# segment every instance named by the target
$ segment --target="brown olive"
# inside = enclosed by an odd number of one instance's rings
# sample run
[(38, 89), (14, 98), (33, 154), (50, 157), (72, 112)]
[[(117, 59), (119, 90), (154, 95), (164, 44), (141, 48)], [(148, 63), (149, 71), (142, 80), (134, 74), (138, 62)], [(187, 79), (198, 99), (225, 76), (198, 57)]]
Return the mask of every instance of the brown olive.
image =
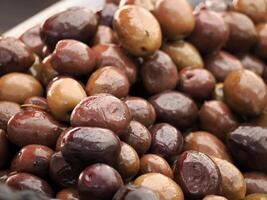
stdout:
[(177, 184), (171, 179), (170, 178), (159, 173), (148, 173), (138, 177), (133, 183), (133, 184), (137, 186), (141, 186), (146, 187), (160, 194), (161, 196), (160, 200), (184, 200), (184, 196), (183, 192), (178, 184)]
[(159, 23), (153, 15), (147, 10), (145, 8), (133, 5), (127, 5), (118, 9), (114, 15), (113, 24), (114, 29), (117, 33), (121, 43), (124, 48), (132, 54), (136, 56), (142, 56), (146, 55), (151, 54), (160, 48), (162, 40), (162, 35)]
[(130, 112), (126, 104), (119, 99), (111, 95), (107, 94), (100, 94), (98, 95), (90, 96), (80, 102), (74, 109), (71, 116), (71, 122), (72, 126), (93, 126), (110, 129), (119, 135), (125, 131), (128, 126), (130, 122), (131, 118)]
[(214, 195), (208, 195), (201, 200), (228, 200), (228, 199), (222, 196)]
[(67, 128), (63, 131), (62, 132), (59, 136), (56, 143), (56, 147), (55, 151), (57, 152), (61, 151), (63, 147), (67, 141), (68, 135), (72, 133), (71, 132), (70, 129), (71, 131), (72, 127), (68, 127), (70, 128)]
[(224, 96), (227, 103), (233, 110), (242, 115), (249, 116), (256, 116), (262, 113), (263, 110), (267, 104), (267, 93), (266, 86), (263, 80), (253, 72), (246, 70), (237, 70), (239, 71), (234, 71), (230, 73), (227, 77), (224, 82)]
[(160, 173), (170, 178), (173, 178), (173, 174), (172, 170), (167, 161), (163, 158), (155, 154), (145, 154), (140, 160), (140, 169), (139, 173), (140, 175), (150, 173)]
[(8, 177), (9, 177), (10, 171), (8, 170), (4, 170), (0, 171), (0, 184), (4, 184)]
[(120, 69), (116, 67), (110, 66), (106, 66), (95, 71), (90, 77), (87, 83), (86, 87), (86, 91), (88, 95), (93, 95), (101, 93), (106, 93), (111, 94), (117, 97), (118, 98), (122, 98), (127, 96), (130, 88), (130, 84), (127, 77), (124, 72)]
[(247, 172), (243, 174), (245, 179), (246, 185), (246, 194), (261, 193), (266, 193), (267, 195), (267, 175), (263, 173), (257, 172)]
[(263, 24), (259, 24), (256, 28), (257, 34), (257, 41), (256, 45), (255, 50), (257, 54), (258, 55), (264, 59), (267, 60), (267, 41), (266, 43), (267, 39), (267, 23)]
[(107, 1), (102, 10), (97, 13), (99, 17), (99, 24), (101, 25), (110, 26), (111, 28), (112, 24), (114, 15), (118, 8), (118, 4), (120, 4), (116, 2), (116, 3), (112, 1), (120, 1), (118, 0), (110, 0), (109, 2)]
[(8, 121), (10, 118), (21, 110), (20, 107), (20, 105), (16, 103), (7, 101), (0, 101), (0, 129), (6, 130), (7, 129), (7, 125)]
[(178, 68), (178, 69), (182, 69), (186, 67), (203, 68), (203, 61), (201, 56), (197, 49), (191, 44), (188, 42), (181, 40), (177, 41), (171, 42), (165, 42), (162, 47), (162, 51), (163, 51), (169, 55)]
[(222, 179), (221, 184), (221, 189), (220, 194), (225, 197), (229, 199), (234, 200), (244, 199), (246, 194), (246, 184), (243, 176), (239, 169), (229, 162), (225, 160), (214, 157), (212, 159), (218, 167), (219, 168)]
[(121, 142), (121, 151), (115, 168), (116, 168), (122, 177), (125, 182), (127, 182), (129, 181), (136, 176), (139, 170), (140, 166), (140, 161), (137, 153), (134, 149), (134, 148), (127, 144), (128, 143)]
[(66, 39), (58, 42), (53, 53), (52, 52), (51, 60), (51, 64), (54, 69), (60, 74), (77, 76), (86, 75), (90, 74), (93, 70), (96, 64), (96, 59), (93, 51), (85, 44), (81, 42), (74, 40)]
[(21, 107), (24, 109), (39, 109), (45, 111), (50, 112), (47, 101), (47, 99), (43, 97), (33, 96), (34, 97), (30, 97), (24, 101), (24, 103)]
[(101, 25), (99, 26), (98, 27), (98, 28), (93, 40), (93, 45), (103, 44), (116, 43), (117, 43), (117, 36), (110, 27), (102, 25)]
[(0, 129), (0, 169), (2, 169), (7, 163), (9, 155), (9, 147), (8, 140), (6, 134), (6, 132), (4, 130)]
[(223, 83), (217, 83), (215, 86), (214, 93), (213, 91), (212, 99), (219, 101), (225, 102), (224, 101), (224, 96), (223, 87)]
[(226, 49), (233, 52), (240, 51), (245, 51), (249, 49), (256, 41), (256, 31), (255, 26), (251, 19), (245, 15), (244, 14), (232, 11), (228, 11), (230, 12), (226, 12), (223, 16), (225, 21), (229, 28), (229, 37), (226, 43)]
[(229, 154), (224, 143), (220, 141), (217, 137), (210, 133), (202, 131), (198, 131), (196, 132), (192, 132), (185, 137), (185, 139), (184, 150), (188, 151), (189, 150), (193, 150), (201, 152), (210, 156), (218, 157), (218, 158), (226, 160), (230, 162), (232, 162)]
[(242, 55), (241, 58), (242, 66), (243, 64), (244, 68), (252, 71), (257, 74), (257, 75), (262, 76), (265, 68), (267, 68), (267, 65), (262, 61), (258, 58), (257, 57), (250, 54), (244, 54), (246, 55)]
[(193, 32), (190, 36), (189, 41), (191, 41), (194, 46), (203, 54), (208, 54), (218, 50), (225, 44), (228, 38), (229, 32), (228, 26), (227, 25), (219, 14), (213, 11), (212, 11), (204, 9), (201, 10), (195, 14), (196, 20), (196, 24)]
[(39, 110), (24, 110), (17, 113), (9, 120), (7, 128), (7, 135), (9, 140), (13, 143), (19, 146), (24, 146), (30, 144), (38, 144), (48, 146), (54, 148), (58, 137), (64, 128), (47, 113), (43, 111)]
[(178, 80), (178, 74), (177, 69), (171, 58), (165, 53), (161, 51), (156, 51), (153, 55), (148, 58), (142, 66), (141, 69), (141, 73), (142, 81), (146, 90), (151, 94), (155, 94), (166, 90), (170, 90), (175, 88), (177, 84)]
[(221, 181), (221, 176), (217, 165), (213, 162), (211, 158), (204, 154), (200, 152), (194, 151), (186, 151), (180, 155), (177, 159), (175, 163), (174, 170), (174, 178), (176, 182), (180, 185), (188, 198), (198, 199), (210, 194), (216, 194), (219, 192), (219, 188)]
[(258, 193), (254, 194), (251, 194), (247, 196), (246, 196), (245, 200), (267, 200), (267, 194), (263, 194)]
[(69, 121), (71, 112), (79, 102), (87, 97), (87, 96), (85, 91), (78, 81), (74, 80), (76, 79), (68, 78), (60, 78), (52, 83), (51, 84), (47, 92), (47, 102), (51, 112), (58, 120), (67, 121)]
[(166, 91), (153, 96), (150, 98), (150, 102), (154, 107), (156, 112), (157, 118), (159, 122), (164, 122), (169, 123), (179, 128), (186, 128), (192, 125), (197, 119), (197, 115), (198, 109), (194, 101), (190, 98), (181, 93), (173, 91)]
[(1, 90), (0, 91), (0, 100), (10, 101), (15, 102), (19, 104), (21, 104), (28, 98), (34, 96), (41, 96), (43, 93), (43, 89), (41, 85), (35, 78), (30, 75), (21, 73), (19, 73), (13, 72), (15, 73), (10, 73), (0, 77), (0, 86)]
[(195, 17), (194, 17), (192, 9), (188, 1), (184, 0), (178, 0), (180, 1), (172, 0), (158, 0), (160, 1), (156, 1), (155, 8), (154, 7), (153, 13), (159, 22), (161, 26), (162, 31), (165, 37), (171, 40), (175, 40), (180, 39), (188, 35), (193, 31), (195, 24)]
[(156, 118), (156, 115), (154, 107), (146, 100), (142, 98), (138, 97), (128, 97), (124, 99), (125, 104), (127, 105), (131, 113), (133, 120), (137, 121), (141, 123), (147, 127), (151, 126), (155, 122)]
[(146, 127), (139, 122), (135, 121), (131, 121), (126, 131), (122, 134), (121, 139), (121, 140), (125, 142), (134, 148), (139, 155), (143, 155), (144, 154), (149, 150), (151, 143), (151, 137), (150, 133)]
[(238, 124), (232, 112), (226, 104), (220, 101), (212, 100), (210, 101), (206, 101), (202, 106), (199, 112), (199, 117), (201, 126), (204, 130), (209, 132), (215, 135), (219, 138), (224, 141), (226, 139), (227, 133), (231, 131), (236, 128)]
[(68, 188), (64, 189), (57, 193), (56, 198), (56, 199), (63, 200), (79, 200), (79, 195), (77, 190), (73, 188)]
[(155, 5), (156, 1), (154, 0), (121, 0), (119, 6), (120, 7), (122, 7), (126, 5), (133, 5), (140, 6), (150, 11), (153, 11), (155, 9)]
[(216, 53), (210, 55), (205, 58), (205, 68), (207, 69), (213, 74), (217, 81), (221, 82), (224, 81), (228, 74), (236, 70), (243, 69), (243, 66), (239, 59), (233, 55), (227, 52), (223, 51), (220, 51)]
[(91, 39), (94, 35), (97, 29), (97, 22), (98, 24), (97, 18), (93, 11), (85, 7), (74, 7), (58, 13), (52, 16), (45, 20), (41, 27), (41, 31), (40, 33), (43, 40), (50, 48), (54, 48), (58, 41), (65, 39), (73, 39), (81, 41), (86, 42)]

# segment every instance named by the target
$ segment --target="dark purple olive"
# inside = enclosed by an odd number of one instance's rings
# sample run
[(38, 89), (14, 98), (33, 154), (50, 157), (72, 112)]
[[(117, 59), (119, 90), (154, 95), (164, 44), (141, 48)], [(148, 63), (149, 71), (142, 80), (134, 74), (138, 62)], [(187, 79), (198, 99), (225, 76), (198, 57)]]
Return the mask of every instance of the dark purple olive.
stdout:
[(123, 183), (122, 179), (120, 175), (116, 170), (109, 166), (104, 164), (95, 164), (86, 168), (80, 175), (78, 183), (78, 187), (79, 195), (81, 200), (88, 200), (88, 196), (90, 199), (97, 200), (110, 200), (117, 191), (123, 184)]
[(79, 200), (79, 195), (77, 190), (73, 188), (68, 188), (64, 189), (57, 193), (56, 198), (56, 199), (63, 200)]
[(34, 96), (32, 97), (30, 97), (24, 101), (24, 103), (21, 107), (24, 109), (39, 109), (44, 111), (49, 112), (49, 109), (48, 104), (46, 98), (42, 97)]
[(240, 57), (242, 64), (244, 67), (244, 68), (252, 71), (260, 76), (262, 76), (264, 71), (267, 67), (267, 65), (261, 60), (255, 56), (254, 56), (250, 54), (245, 54)]
[(266, 193), (267, 195), (267, 175), (265, 173), (255, 172), (247, 172), (243, 174), (245, 179), (246, 185), (246, 194), (262, 193)]
[(113, 17), (118, 8), (118, 6), (114, 3), (112, 2), (108, 3), (110, 2), (106, 3), (104, 7), (101, 11), (97, 13), (99, 17), (99, 24), (102, 25), (110, 26), (111, 27), (112, 25)]
[(7, 124), (9, 119), (14, 115), (20, 111), (21, 111), (20, 106), (19, 104), (13, 102), (5, 101), (0, 101), (0, 129), (6, 130), (7, 128)]
[(7, 160), (9, 155), (9, 147), (8, 140), (6, 134), (6, 132), (4, 130), (0, 129), (0, 169), (1, 169), (7, 164)]
[(68, 135), (71, 134), (71, 131), (68, 131), (72, 129), (72, 127), (68, 127), (70, 128), (67, 128), (63, 131), (62, 132), (58, 138), (56, 144), (56, 150), (55, 148), (56, 152), (57, 152), (61, 151), (63, 147), (67, 141)]

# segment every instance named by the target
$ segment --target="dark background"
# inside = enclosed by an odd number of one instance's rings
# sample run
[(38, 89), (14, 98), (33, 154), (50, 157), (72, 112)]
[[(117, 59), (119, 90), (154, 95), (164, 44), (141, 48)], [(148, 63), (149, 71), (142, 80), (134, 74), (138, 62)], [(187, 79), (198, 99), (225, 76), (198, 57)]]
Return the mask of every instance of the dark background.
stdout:
[(10, 29), (16, 25), (23, 21), (42, 10), (43, 9), (54, 3), (58, 1), (59, 0), (0, 0), (0, 34)]

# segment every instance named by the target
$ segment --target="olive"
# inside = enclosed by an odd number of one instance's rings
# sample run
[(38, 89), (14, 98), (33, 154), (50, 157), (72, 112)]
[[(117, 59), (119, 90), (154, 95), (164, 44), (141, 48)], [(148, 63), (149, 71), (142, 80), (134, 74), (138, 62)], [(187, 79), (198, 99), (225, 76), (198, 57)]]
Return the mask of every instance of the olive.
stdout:
[(8, 158), (9, 154), (9, 148), (8, 139), (4, 130), (0, 129), (0, 169), (2, 169), (7, 163)]
[(261, 24), (257, 25), (256, 29), (257, 33), (257, 40), (256, 44), (255, 51), (257, 54), (258, 55), (264, 59), (267, 60), (267, 44), (266, 40), (267, 36), (267, 23), (263, 24)]
[(215, 195), (208, 195), (201, 200), (229, 200), (225, 198), (226, 197)]
[[(103, 8), (100, 12), (97, 13), (99, 17), (99, 24), (101, 25), (110, 26), (111, 28), (112, 24), (114, 15), (118, 8), (118, 4), (120, 4), (116, 2), (116, 3), (111, 0), (111, 2), (109, 2), (107, 1)], [(120, 0), (116, 0), (114, 1), (118, 1)]]
[(72, 133), (71, 132), (70, 129), (71, 131), (72, 127), (68, 127), (70, 128), (67, 128), (63, 131), (62, 132), (59, 136), (56, 143), (56, 150), (55, 148), (56, 152), (57, 152), (61, 151), (63, 147), (67, 141), (68, 135)]
[(33, 76), (26, 74), (13, 72), (0, 77), (0, 89), (1, 87), (0, 94), (0, 100), (16, 102), (15, 103), (21, 104), (28, 98), (34, 96), (42, 96), (43, 92), (43, 89), (41, 85)]
[(253, 194), (246, 196), (245, 200), (267, 200), (267, 194), (263, 194), (257, 193), (255, 194)]
[(79, 196), (81, 200), (87, 200), (89, 196), (91, 198), (89, 199), (102, 200), (110, 200), (121, 186), (124, 184), (120, 175), (116, 170), (109, 166), (104, 164), (95, 164), (88, 167), (81, 173), (79, 178), (78, 185)]
[(155, 5), (156, 1), (154, 0), (121, 0), (119, 4), (119, 7), (122, 7), (126, 5), (133, 5), (140, 6), (150, 11), (153, 11), (155, 9)]
[(267, 195), (267, 175), (263, 173), (257, 172), (247, 172), (243, 174), (245, 179), (246, 185), (246, 194), (261, 193), (266, 193)]
[(159, 23), (153, 15), (149, 11), (142, 7), (133, 5), (127, 5), (118, 9), (114, 15), (113, 24), (114, 29), (117, 33), (120, 40), (122, 46), (128, 51), (132, 54), (136, 56), (143, 56), (151, 54), (160, 48), (162, 40), (162, 35)]
[(241, 58), (242, 66), (243, 64), (244, 68), (252, 71), (257, 74), (257, 75), (262, 76), (265, 68), (267, 68), (266, 64), (258, 58), (257, 57), (250, 54), (244, 54), (246, 55), (242, 55)]
[(117, 36), (110, 27), (102, 25), (100, 25), (100, 27), (99, 25), (96, 33), (92, 42), (94, 46), (95, 45), (102, 44), (117, 43)]
[(16, 103), (7, 101), (0, 101), (0, 129), (6, 130), (7, 129), (7, 125), (8, 121), (10, 118), (21, 110), (20, 107), (20, 105)]
[(32, 97), (30, 97), (25, 100), (23, 105), (21, 107), (24, 109), (38, 109), (48, 112), (50, 112), (47, 101), (47, 99), (42, 97), (34, 96)]
[(212, 99), (219, 101), (224, 102), (224, 96), (223, 87), (223, 83), (217, 83), (215, 86), (214, 93), (213, 91)]
[(79, 200), (79, 195), (77, 190), (73, 188), (68, 188), (64, 189), (57, 193), (56, 198), (56, 199), (63, 200)]

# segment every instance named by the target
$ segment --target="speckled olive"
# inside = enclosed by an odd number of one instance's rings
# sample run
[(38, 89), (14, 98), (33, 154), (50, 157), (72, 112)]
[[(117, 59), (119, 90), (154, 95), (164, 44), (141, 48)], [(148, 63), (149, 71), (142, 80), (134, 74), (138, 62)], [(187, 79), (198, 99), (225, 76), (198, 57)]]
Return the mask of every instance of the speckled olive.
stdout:
[(20, 107), (20, 105), (16, 103), (7, 101), (0, 101), (0, 129), (6, 130), (7, 129), (7, 125), (8, 121), (10, 118), (21, 110)]
[(40, 193), (47, 196), (52, 198), (53, 196), (53, 191), (49, 184), (47, 182), (40, 178), (36, 176), (26, 173), (16, 173), (14, 174), (9, 176), (5, 183), (6, 185), (15, 190), (30, 190), (35, 192)]
[(39, 110), (24, 110), (17, 113), (9, 120), (7, 130), (7, 135), (9, 140), (13, 143), (19, 146), (24, 146), (30, 144), (38, 144), (48, 146), (54, 148), (58, 137), (63, 130), (63, 127), (56, 121), (47, 113), (43, 111)]
[(0, 77), (0, 86), (1, 90), (0, 91), (0, 100), (10, 101), (15, 102), (21, 104), (28, 98), (34, 96), (41, 96), (43, 93), (43, 89), (40, 83), (32, 76), (27, 74), (19, 73), (13, 72), (15, 73), (10, 73)]
[(1, 37), (0, 40), (0, 67), (1, 65), (0, 75), (12, 72), (24, 72), (28, 70), (34, 62), (35, 61), (35, 57), (32, 51), (24, 43), (17, 39), (9, 37), (5, 38), (6, 37)]
[(142, 56), (150, 54), (154, 52), (160, 48), (162, 40), (162, 35), (159, 23), (153, 15), (149, 11), (142, 7), (133, 5), (127, 5), (122, 7), (117, 10), (114, 16), (113, 23), (113, 28), (117, 33), (121, 43), (124, 48), (132, 54), (136, 56)]
[(237, 122), (232, 112), (226, 104), (220, 101), (212, 100), (210, 101), (206, 101), (202, 106), (199, 112), (199, 116), (200, 122), (202, 129), (207, 131), (215, 135), (224, 141), (228, 132), (229, 132), (236, 128), (238, 123)]
[(225, 102), (224, 101), (224, 96), (223, 87), (223, 83), (217, 83), (215, 86), (215, 87), (214, 91), (212, 95), (212, 99), (219, 101)]
[(169, 55), (178, 68), (179, 69), (181, 69), (190, 66), (190, 67), (199, 68), (203, 68), (203, 61), (201, 56), (197, 49), (191, 44), (188, 42), (181, 40), (177, 41), (171, 42), (165, 42), (162, 47), (162, 51), (163, 51)]
[(267, 104), (267, 93), (266, 86), (263, 80), (253, 72), (246, 70), (239, 70), (230, 73), (224, 82), (224, 93), (225, 99), (228, 105), (235, 111), (241, 115), (248, 116), (256, 116), (262, 113), (263, 110)]
[(240, 59), (244, 68), (252, 71), (260, 76), (262, 76), (265, 68), (267, 68), (267, 65), (261, 60), (255, 56), (251, 54), (245, 54), (240, 57)]
[(171, 157), (179, 154), (183, 148), (183, 141), (184, 143), (183, 137), (180, 131), (171, 125), (166, 123), (160, 123), (154, 125), (149, 129), (152, 137), (152, 141), (151, 145), (150, 152), (161, 156), (167, 159)]
[(125, 131), (128, 126), (130, 122), (131, 118), (130, 112), (126, 104), (119, 99), (111, 95), (107, 94), (100, 94), (98, 95), (90, 96), (80, 102), (75, 108), (72, 113), (71, 118), (71, 122), (72, 126), (93, 126), (110, 129), (119, 135)]
[(171, 179), (159, 173), (148, 173), (138, 177), (133, 183), (134, 185), (146, 187), (160, 194), (161, 195), (160, 200), (184, 200), (184, 195), (182, 190), (179, 185), (178, 185)]
[(142, 81), (146, 90), (151, 94), (155, 94), (166, 90), (170, 90), (175, 88), (178, 81), (178, 74), (177, 69), (171, 58), (165, 53), (161, 51), (156, 51), (153, 55), (148, 58), (142, 66), (141, 69), (141, 73)]
[(151, 137), (150, 133), (146, 127), (139, 122), (135, 121), (131, 121), (127, 129), (127, 131), (125, 131), (121, 137), (121, 140), (125, 142), (134, 148), (139, 155), (145, 154), (149, 149), (151, 144)]
[(94, 35), (97, 29), (97, 22), (98, 24), (97, 18), (93, 11), (87, 8), (83, 7), (74, 7), (58, 13), (52, 16), (45, 20), (41, 27), (41, 37), (46, 44), (51, 48), (55, 46), (58, 41), (65, 39), (75, 39), (84, 42), (86, 42), (91, 39)]
[(267, 194), (255, 193), (257, 194), (253, 194), (246, 196), (245, 200), (267, 200)]
[(222, 196), (214, 195), (208, 195), (201, 200), (228, 200), (228, 199)]
[(25, 100), (23, 105), (20, 106), (24, 109), (39, 109), (45, 111), (50, 112), (47, 101), (47, 99), (43, 97), (33, 96), (34, 97), (30, 97)]
[(40, 177), (44, 177), (48, 174), (49, 164), (52, 154), (53, 156), (54, 151), (48, 147), (41, 145), (28, 145), (26, 146), (25, 146), (21, 149), (20, 150), (13, 159), (12, 163), (11, 164), (11, 170), (13, 171), (30, 173)]
[(242, 174), (236, 166), (225, 160), (213, 157), (212, 158), (213, 160), (218, 167), (222, 178), (221, 185), (220, 184), (221, 189), (220, 194), (225, 197), (229, 199), (234, 200), (244, 199), (246, 194), (246, 184), (244, 178)]
[(200, 152), (194, 151), (186, 151), (180, 155), (177, 159), (175, 163), (174, 170), (174, 178), (177, 182), (182, 188), (188, 198), (193, 198), (198, 199), (210, 194), (216, 194), (219, 192), (219, 188), (221, 183), (221, 176), (218, 168), (211, 158), (204, 154)]
[(92, 42), (93, 45), (103, 44), (116, 43), (117, 43), (117, 36), (113, 30), (109, 27), (107, 26), (101, 25), (99, 26), (98, 27), (98, 28), (94, 38)]
[(0, 129), (0, 169), (2, 169), (7, 163), (7, 162), (9, 155), (9, 147), (8, 140), (6, 134), (6, 132), (4, 130)]
[(47, 93), (47, 99), (48, 105), (52, 114), (59, 120), (65, 121), (69, 121), (70, 117), (72, 111), (78, 103), (87, 97), (86, 93), (81, 84), (74, 79), (70, 78), (59, 78), (59, 79), (53, 82), (49, 87)]
[(128, 143), (121, 142), (121, 151), (117, 161), (117, 163), (115, 167), (118, 171), (122, 177), (125, 182), (127, 182), (129, 181), (136, 176), (139, 170), (140, 166), (140, 161), (137, 153), (134, 149), (134, 148), (127, 144)]
[(186, 68), (179, 72), (179, 78), (180, 82), (179, 83), (179, 87), (181, 91), (195, 99), (200, 100), (204, 100), (210, 98), (215, 87), (216, 82), (214, 77), (208, 70), (204, 69), (194, 69)]
[(114, 15), (118, 8), (118, 4), (113, 2), (106, 2), (106, 3), (103, 8), (102, 10), (97, 13), (99, 17), (99, 24), (102, 25), (110, 26), (111, 28), (112, 24)]
[(118, 98), (122, 98), (127, 96), (130, 88), (130, 84), (127, 77), (124, 72), (120, 69), (116, 67), (110, 66), (106, 66), (95, 71), (90, 77), (87, 83), (86, 87), (86, 91), (88, 95), (93, 95), (101, 93), (106, 93), (111, 94), (117, 97)]
[(78, 185), (79, 196), (81, 200), (87, 200), (90, 195), (90, 199), (101, 200), (110, 200), (121, 186), (124, 184), (120, 175), (116, 170), (109, 166), (104, 164), (95, 164), (88, 167), (81, 173), (79, 178)]
[(267, 60), (267, 41), (266, 43), (267, 39), (267, 23), (263, 24), (261, 24), (257, 25), (256, 29), (257, 33), (257, 40), (255, 50), (256, 53), (265, 60)]
[(219, 51), (219, 52), (210, 55), (205, 58), (205, 68), (211, 72), (213, 74), (217, 81), (221, 82), (224, 81), (228, 74), (236, 70), (243, 69), (243, 66), (241, 62), (238, 58), (231, 54), (227, 52), (223, 51)]
[(73, 188), (68, 188), (64, 189), (57, 193), (56, 198), (56, 199), (63, 200), (79, 200), (79, 195), (77, 190)]
[(150, 11), (153, 11), (155, 8), (156, 1), (154, 0), (121, 0), (119, 6), (120, 7), (122, 7), (126, 5), (133, 5), (140, 6)]
[(74, 40), (66, 39), (68, 40), (62, 40), (58, 42), (53, 53), (52, 52), (51, 60), (51, 64), (54, 69), (60, 74), (77, 76), (90, 74), (93, 70), (96, 64), (96, 59), (94, 53), (89, 46), (81, 42)]
[(133, 120), (137, 121), (141, 123), (147, 127), (151, 126), (155, 122), (156, 118), (156, 115), (154, 107), (145, 99), (138, 97), (128, 97), (124, 99), (124, 101), (128, 107), (131, 113)]
[(196, 24), (193, 32), (190, 36), (189, 41), (191, 41), (194, 46), (203, 54), (208, 54), (218, 50), (225, 44), (228, 38), (229, 34), (229, 30), (227, 25), (219, 14), (213, 11), (203, 9), (195, 13), (196, 20)]
[(181, 93), (173, 91), (166, 91), (153, 96), (150, 98), (150, 102), (154, 107), (156, 112), (157, 118), (159, 122), (164, 122), (169, 123), (179, 128), (186, 128), (190, 126), (196, 121), (197, 117), (198, 109), (194, 101), (190, 98)]
[(8, 177), (9, 177), (10, 171), (8, 170), (4, 170), (0, 171), (0, 184), (4, 184)]
[(156, 1), (155, 7), (153, 11), (153, 13), (159, 22), (161, 26), (162, 31), (165, 37), (171, 40), (175, 40), (180, 39), (188, 35), (193, 31), (195, 24), (195, 18), (193, 14), (192, 9), (189, 3), (185, 0), (178, 0), (180, 1), (172, 0), (158, 0), (160, 1)]
[(229, 133), (227, 140), (227, 145), (235, 161), (244, 167), (256, 170), (267, 172), (267, 145), (265, 141), (267, 141), (267, 129), (262, 127), (254, 126), (240, 126), (233, 131)]
[(61, 151), (63, 156), (66, 161), (78, 167), (87, 166), (89, 164), (101, 162), (101, 163), (114, 164), (117, 160), (121, 150), (120, 139), (110, 130), (101, 128), (93, 127), (76, 127), (78, 128), (73, 128), (68, 131), (72, 133), (67, 134), (66, 142)]
[(263, 173), (257, 172), (247, 172), (243, 174), (245, 179), (246, 185), (246, 194), (261, 193), (266, 193), (267, 195), (267, 175)]

